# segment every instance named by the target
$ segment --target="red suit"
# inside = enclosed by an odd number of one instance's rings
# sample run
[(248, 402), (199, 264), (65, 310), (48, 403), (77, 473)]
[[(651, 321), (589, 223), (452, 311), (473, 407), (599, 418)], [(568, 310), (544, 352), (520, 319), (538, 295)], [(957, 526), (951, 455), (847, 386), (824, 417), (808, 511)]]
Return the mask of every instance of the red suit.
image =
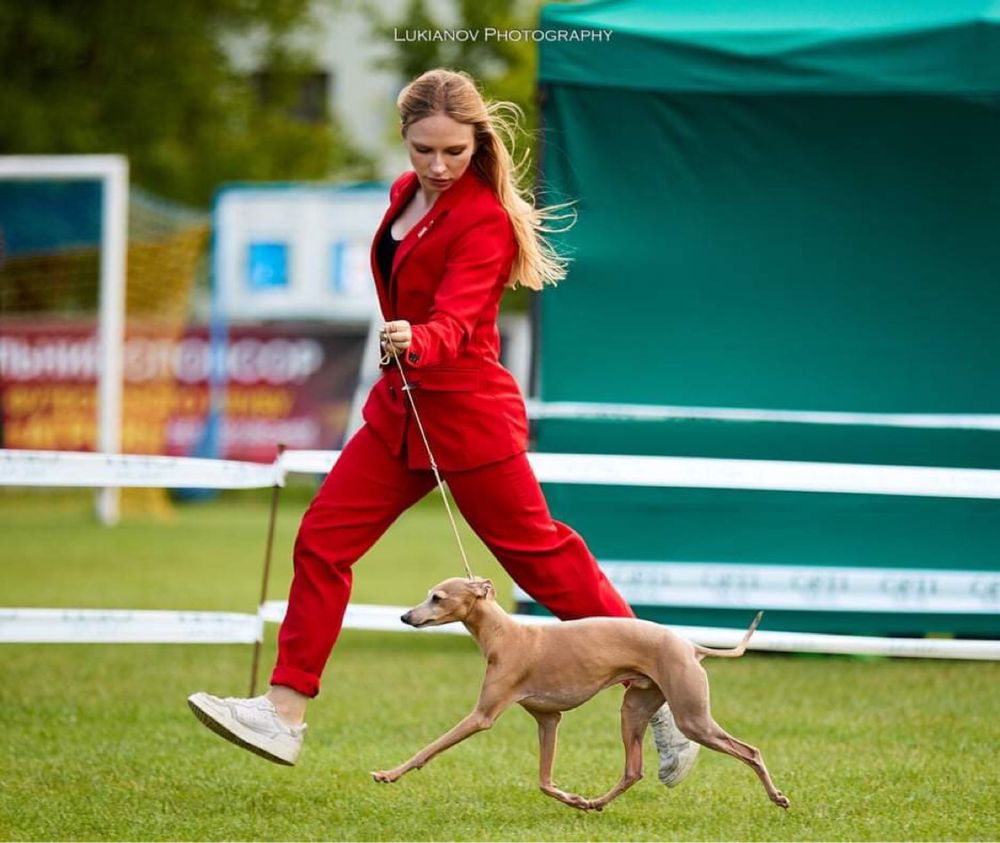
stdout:
[[(402, 359), (408, 383), (416, 386), (414, 398), (439, 469), (464, 469), (476, 467), (526, 450), (528, 427), (523, 399), (514, 377), (500, 365), (497, 320), (500, 301), (516, 251), (513, 230), (505, 212), (488, 185), (477, 179), (471, 165), (454, 185), (440, 195), (422, 220), (412, 228), (399, 246), (388, 285), (381, 277), (373, 248), (372, 265), (382, 311), (387, 320), (404, 319), (412, 323), (413, 341)], [(398, 455), (404, 439), (410, 468), (430, 468), (427, 452), (401, 389), (401, 379), (395, 360), (383, 366), (385, 374), (373, 387), (363, 412), (364, 418)], [(417, 190), (417, 174), (411, 170), (396, 180), (390, 191), (390, 206), (375, 237), (375, 243)]]
[[(412, 343), (401, 358), (418, 412), (439, 469), (465, 519), (517, 583), (562, 620), (597, 615), (632, 616), (632, 610), (604, 576), (579, 534), (552, 518), (526, 456), (527, 422), (523, 398), (514, 377), (499, 364), (498, 309), (517, 249), (512, 226), (496, 196), (470, 165), (461, 178), (444, 191), (398, 246), (389, 280), (381, 277), (374, 250), (384, 231), (412, 198), (419, 185), (416, 172), (405, 172), (390, 188), (390, 204), (372, 244), (372, 269), (382, 313), (387, 321), (405, 319), (412, 324)], [(366, 424), (350, 439), (304, 516), (294, 546), (294, 574), (286, 616), (279, 633), (278, 660), (270, 681), (314, 697), (318, 692), (320, 675), (339, 633), (350, 593), (353, 563), (367, 551), (401, 513), (436, 486), (428, 456), (408, 402), (396, 362), (389, 361), (362, 410)]]

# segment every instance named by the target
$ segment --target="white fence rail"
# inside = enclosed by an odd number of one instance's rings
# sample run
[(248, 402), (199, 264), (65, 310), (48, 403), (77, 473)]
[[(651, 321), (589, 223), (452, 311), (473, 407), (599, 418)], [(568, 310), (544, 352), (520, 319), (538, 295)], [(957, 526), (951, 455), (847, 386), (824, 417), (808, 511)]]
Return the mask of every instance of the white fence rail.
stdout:
[[(539, 481), (552, 483), (705, 488), (916, 496), (981, 499), (1000, 499), (1000, 470), (765, 460), (616, 455), (532, 453), (528, 457)], [(189, 458), (44, 451), (0, 450), (0, 485), (68, 487), (260, 488), (283, 484), (288, 473), (327, 473), (340, 455), (338, 451), (286, 451), (270, 464)]]
[[(261, 641), (265, 622), (280, 623), (284, 615), (285, 602), (270, 601), (262, 605), (258, 614), (124, 610), (0, 608), (0, 643), (106, 643), (249, 644)], [(758, 630), (750, 641), (750, 649), (761, 651), (891, 656), (895, 657), (1000, 660), (1000, 641), (887, 638)], [(403, 624), (399, 617), (408, 607), (359, 604), (349, 605), (343, 627), (349, 629), (420, 634), (468, 634), (460, 623), (418, 630)], [(667, 625), (686, 639), (711, 647), (731, 647), (737, 644), (746, 630), (692, 626)], [(529, 626), (559, 622), (550, 616), (514, 615), (515, 619)]]

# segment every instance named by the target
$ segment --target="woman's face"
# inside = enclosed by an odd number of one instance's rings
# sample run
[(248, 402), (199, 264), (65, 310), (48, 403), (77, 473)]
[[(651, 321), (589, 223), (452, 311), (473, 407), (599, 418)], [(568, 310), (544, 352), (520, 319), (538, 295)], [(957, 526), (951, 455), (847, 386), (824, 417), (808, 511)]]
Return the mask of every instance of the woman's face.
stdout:
[(441, 112), (424, 118), (411, 124), (404, 135), (404, 144), (407, 149), (411, 163), (418, 176), (422, 189), (429, 194), (437, 194), (446, 190), (460, 178), (468, 167), (475, 151), (474, 129), (472, 125), (458, 122)]

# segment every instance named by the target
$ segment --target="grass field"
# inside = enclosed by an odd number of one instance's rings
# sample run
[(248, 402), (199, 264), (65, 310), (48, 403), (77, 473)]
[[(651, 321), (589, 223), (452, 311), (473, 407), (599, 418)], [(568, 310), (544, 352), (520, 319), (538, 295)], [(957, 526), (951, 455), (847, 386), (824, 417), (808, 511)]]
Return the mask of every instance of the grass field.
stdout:
[[(251, 653), (248, 646), (115, 645), (0, 645), (0, 764), (0, 836), (5, 840), (398, 840), (987, 840), (1000, 838), (999, 664), (750, 654), (738, 661), (708, 661), (715, 717), (732, 732), (762, 748), (776, 783), (793, 802), (787, 814), (772, 805), (748, 767), (705, 750), (692, 777), (672, 791), (656, 782), (654, 749), (647, 738), (646, 778), (599, 815), (577, 812), (542, 795), (536, 788), (537, 743), (534, 720), (517, 708), (505, 714), (490, 731), (474, 737), (392, 786), (376, 786), (367, 772), (398, 763), (467, 713), (475, 699), (484, 665), (470, 639), (415, 633), (344, 633), (324, 676), (324, 691), (310, 709), (307, 743), (297, 768), (273, 766), (220, 740), (193, 719), (184, 700), (193, 690), (245, 694)], [(0, 605), (254, 611), (268, 508), (266, 495), (242, 492), (209, 504), (178, 507), (172, 521), (132, 518), (111, 531), (94, 525), (84, 495), (0, 494)], [(462, 572), (440, 501), (430, 497), (405, 515), (357, 567), (355, 600), (413, 605), (436, 580)], [(565, 788), (596, 796), (618, 779), (623, 759), (616, 716), (621, 692), (612, 689), (564, 718), (555, 778)], [(292, 538), (305, 504), (304, 491), (289, 490), (281, 508), (271, 598), (286, 597)], [(468, 538), (475, 572), (496, 578), (502, 598), (509, 601), (509, 585), (481, 545)], [(273, 658), (274, 628), (270, 629), (261, 677)]]

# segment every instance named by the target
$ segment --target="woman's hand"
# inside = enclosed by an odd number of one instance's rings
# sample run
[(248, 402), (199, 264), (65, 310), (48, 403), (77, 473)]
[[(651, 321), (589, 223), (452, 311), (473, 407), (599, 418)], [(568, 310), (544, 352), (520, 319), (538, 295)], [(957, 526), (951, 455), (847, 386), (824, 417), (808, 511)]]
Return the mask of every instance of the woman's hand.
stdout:
[(386, 323), (380, 333), (381, 345), (383, 352), (395, 355), (406, 350), (412, 342), (412, 332), (410, 323), (405, 320), (397, 320)]

